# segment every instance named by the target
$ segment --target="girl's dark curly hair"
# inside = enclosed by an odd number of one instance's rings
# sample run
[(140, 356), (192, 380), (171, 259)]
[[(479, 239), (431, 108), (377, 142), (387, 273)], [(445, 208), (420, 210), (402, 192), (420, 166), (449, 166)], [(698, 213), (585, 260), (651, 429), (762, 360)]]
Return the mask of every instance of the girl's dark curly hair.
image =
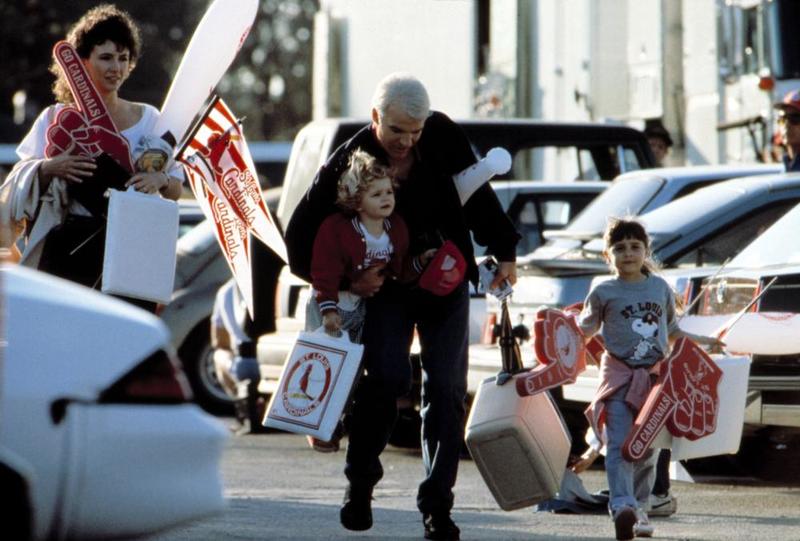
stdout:
[[(100, 45), (108, 41), (115, 43), (119, 49), (127, 49), (130, 55), (130, 65), (131, 71), (139, 58), (141, 43), (139, 28), (128, 13), (111, 4), (102, 4), (91, 9), (82, 16), (71, 28), (67, 35), (66, 40), (74, 46), (82, 59), (88, 59), (95, 46)], [(49, 69), (57, 77), (53, 85), (53, 92), (57, 101), (63, 103), (70, 103), (74, 101), (65, 77), (59, 65), (54, 60)]]

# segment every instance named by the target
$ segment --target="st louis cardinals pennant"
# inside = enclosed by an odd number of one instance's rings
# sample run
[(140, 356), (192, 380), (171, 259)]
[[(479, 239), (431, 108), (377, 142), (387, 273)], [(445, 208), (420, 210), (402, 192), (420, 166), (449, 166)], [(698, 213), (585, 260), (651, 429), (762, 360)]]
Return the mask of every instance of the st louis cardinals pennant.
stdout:
[(203, 178), (210, 191), (219, 199), (227, 202), (235, 216), (245, 224), (248, 229), (283, 260), (288, 261), (285, 244), (264, 201), (257, 178), (256, 171), (239, 122), (222, 100), (215, 96), (203, 116), (195, 125), (178, 157), (183, 163), (202, 161), (205, 165), (204, 170), (209, 172)]
[(286, 262), (287, 258), (284, 241), (263, 199), (256, 175), (254, 165), (242, 132), (240, 124), (222, 100), (214, 96), (205, 112), (195, 124), (177, 155), (177, 160), (184, 164), (189, 183), (207, 218), (214, 223), (216, 235), (229, 266), (252, 315), (253, 315), (252, 276), (248, 233), (252, 232), (269, 248)]

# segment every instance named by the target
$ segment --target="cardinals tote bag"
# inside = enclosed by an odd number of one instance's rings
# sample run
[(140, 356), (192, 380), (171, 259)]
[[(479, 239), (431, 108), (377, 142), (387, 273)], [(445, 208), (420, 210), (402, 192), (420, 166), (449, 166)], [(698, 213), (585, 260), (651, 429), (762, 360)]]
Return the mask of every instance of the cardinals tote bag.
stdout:
[(345, 331), (340, 338), (331, 337), (319, 329), (312, 332), (301, 332), (285, 362), (276, 393), (272, 396), (263, 421), (264, 426), (313, 436), (324, 441), (329, 441), (348, 401), (359, 372), (363, 346), (350, 341)]

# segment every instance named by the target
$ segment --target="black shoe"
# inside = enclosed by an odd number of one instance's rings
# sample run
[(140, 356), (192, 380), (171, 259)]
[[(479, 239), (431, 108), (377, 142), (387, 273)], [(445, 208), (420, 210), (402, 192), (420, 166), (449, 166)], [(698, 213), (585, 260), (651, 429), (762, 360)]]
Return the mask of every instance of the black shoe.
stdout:
[(425, 539), (441, 541), (458, 541), (460, 538), (460, 531), (450, 517), (449, 513), (443, 513), (439, 514), (423, 514), (424, 535)]
[(613, 514), (613, 519), (615, 528), (616, 540), (619, 541), (633, 541), (635, 536), (634, 531), (634, 526), (637, 521), (637, 516), (635, 510), (631, 507), (626, 506), (616, 510)]
[(360, 531), (371, 529), (373, 523), (371, 506), (372, 492), (373, 488), (360, 485), (349, 484), (346, 490), (343, 504), (340, 511), (340, 521), (343, 527), (349, 530)]

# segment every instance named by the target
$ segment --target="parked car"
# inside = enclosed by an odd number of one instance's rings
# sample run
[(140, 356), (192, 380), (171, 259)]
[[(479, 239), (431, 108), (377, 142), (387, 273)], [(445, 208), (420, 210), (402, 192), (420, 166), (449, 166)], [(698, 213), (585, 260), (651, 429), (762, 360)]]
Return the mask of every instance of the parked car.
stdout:
[[(795, 273), (800, 274), (800, 242), (794, 233), (800, 222), (800, 205), (794, 207), (747, 245), (742, 251), (723, 266), (716, 265), (699, 267), (662, 269), (659, 274), (672, 286), (684, 305), (691, 308), (687, 315), (719, 316), (727, 314), (732, 316), (747, 305), (761, 290), (772, 277)], [(800, 280), (797, 285), (776, 282), (756, 305), (755, 310), (800, 312)], [(577, 400), (589, 401), (596, 384), (596, 371), (590, 368), (570, 390), (569, 395)], [(715, 331), (721, 325), (716, 318), (708, 318), (709, 326), (701, 331), (693, 330), (702, 334)], [(611, 274), (597, 275), (592, 281), (592, 286), (612, 278)], [(800, 414), (793, 422), (800, 426)], [(797, 287), (799, 295), (793, 294)], [(754, 371), (754, 378), (759, 378)]]
[[(204, 220), (178, 239), (176, 255), (176, 272), (174, 290), (169, 304), (159, 307), (158, 313), (170, 332), (173, 345), (191, 385), (196, 401), (212, 413), (232, 413), (233, 399), (226, 393), (219, 383), (214, 369), (210, 341), (210, 319), (217, 290), (231, 277), (231, 272), (220, 250), (211, 222)], [(274, 213), (282, 188), (278, 187), (264, 191), (264, 198), (270, 211)]]
[(5, 505), (14, 504), (4, 515), (3, 533), (10, 539), (94, 539), (140, 536), (223, 510), (224, 504), (220, 464), (228, 430), (190, 402), (191, 392), (169, 344), (168, 331), (157, 318), (124, 302), (61, 279), (20, 266), (4, 265), (0, 269), (5, 318), (0, 353), (0, 492)]
[[(800, 205), (797, 205), (754, 240), (724, 267), (712, 266), (693, 268), (667, 269), (661, 273), (691, 309), (688, 315), (720, 316), (725, 314), (732, 316), (742, 309), (776, 276), (776, 281), (755, 306), (755, 310), (800, 313), (800, 241), (796, 234), (800, 226)], [(800, 353), (789, 355), (752, 355), (752, 360), (746, 401), (744, 434), (746, 438), (753, 437), (754, 445), (783, 445), (800, 437), (800, 406), (797, 399), (797, 390), (800, 386)], [(592, 400), (600, 376), (596, 367), (588, 366), (575, 383), (563, 387), (563, 398), (585, 404)], [(710, 317), (707, 329), (692, 328), (692, 332), (708, 334), (717, 330), (720, 324), (718, 318)], [(593, 285), (612, 276), (604, 275), (593, 279)]]
[[(510, 307), (512, 312), (524, 311), (529, 313), (534, 307), (545, 306), (562, 307), (585, 299), (593, 275), (606, 273), (607, 268), (602, 259), (602, 235), (608, 216), (635, 215), (639, 204), (647, 217), (656, 216), (651, 233), (654, 237), (653, 249), (656, 256), (665, 266), (693, 266), (688, 251), (683, 260), (677, 261), (674, 254), (682, 251), (684, 244), (714, 228), (716, 216), (713, 212), (705, 213), (704, 207), (728, 209), (718, 194), (738, 194), (737, 201), (750, 198), (755, 188), (764, 184), (746, 184), (750, 174), (758, 178), (776, 178), (764, 173), (773, 166), (753, 166), (740, 169), (734, 166), (706, 167), (698, 169), (693, 167), (646, 171), (615, 180), (611, 187), (589, 205), (564, 230), (546, 235), (560, 237), (558, 241), (549, 243), (518, 261), (518, 281)], [(714, 188), (738, 172), (744, 185), (751, 187), (740, 193), (735, 187), (716, 192)], [(705, 224), (704, 229), (691, 232), (682, 230), (678, 239), (669, 238), (676, 227), (694, 227), (699, 223)], [(765, 188), (772, 195), (764, 196), (769, 200), (780, 200), (784, 192), (777, 190), (771, 191)], [(678, 201), (689, 201), (685, 207), (663, 206), (669, 203), (673, 205)], [(490, 310), (496, 314), (498, 307), (490, 305)], [(649, 194), (639, 200), (637, 193)], [(658, 214), (664, 208), (675, 209)], [(642, 201), (631, 206), (631, 200)], [(715, 217), (704, 221), (703, 216)], [(660, 186), (659, 190), (652, 192), (655, 186)], [(723, 211), (720, 220), (725, 220)]]
[[(736, 313), (747, 305), (774, 278), (778, 278), (756, 304), (754, 310), (761, 312), (783, 312), (800, 313), (800, 240), (797, 233), (800, 229), (800, 207), (796, 206), (744, 250), (715, 278), (708, 277), (700, 284), (694, 283), (695, 294), (699, 296), (695, 314), (711, 316)], [(752, 355), (745, 422), (750, 428), (773, 427), (792, 427), (779, 431), (800, 436), (800, 401), (797, 394), (800, 389), (800, 354), (784, 355)]]
[(178, 236), (181, 237), (201, 222), (205, 220), (205, 216), (202, 211), (198, 202), (194, 199), (183, 198), (178, 201), (179, 209), (179, 225)]
[(783, 166), (779, 164), (764, 165), (753, 164), (751, 165), (715, 165), (650, 169), (622, 174), (614, 180), (608, 190), (594, 201), (562, 230), (547, 233), (547, 241), (544, 246), (533, 252), (533, 259), (550, 259), (593, 239), (601, 237), (606, 225), (608, 216), (640, 215), (655, 209), (706, 186), (734, 178), (758, 175), (783, 173)]
[[(495, 180), (490, 183), (502, 206), (506, 211), (515, 227), (522, 237), (517, 245), (517, 255), (521, 256), (531, 252), (545, 241), (545, 236), (551, 232), (561, 230), (609, 186), (609, 182), (597, 181), (564, 182), (542, 181), (517, 181)], [(486, 255), (486, 248), (474, 243), (475, 256), (481, 257)]]
[[(651, 237), (654, 257), (666, 268), (718, 267), (727, 259), (734, 256), (800, 201), (800, 173), (739, 178), (706, 187), (640, 217)], [(608, 273), (608, 265), (602, 258), (603, 240), (598, 238), (565, 255), (558, 272), (537, 268), (542, 262), (536, 261), (523, 265), (509, 308), (513, 321), (522, 316), (525, 322), (532, 322), (541, 306), (561, 307), (584, 300), (595, 277)], [(499, 347), (492, 345), (481, 344), (470, 346), (470, 370), (469, 391), (475, 393), (479, 381), (496, 373), (501, 367)], [(596, 375), (591, 367), (568, 392), (565, 388), (563, 399), (589, 401), (596, 387)], [(562, 402), (562, 410), (567, 416), (586, 406)], [(496, 313), (499, 307), (490, 297), (487, 301), (490, 311)], [(526, 361), (533, 362), (532, 353), (528, 350)], [(561, 389), (554, 393), (561, 400)]]

